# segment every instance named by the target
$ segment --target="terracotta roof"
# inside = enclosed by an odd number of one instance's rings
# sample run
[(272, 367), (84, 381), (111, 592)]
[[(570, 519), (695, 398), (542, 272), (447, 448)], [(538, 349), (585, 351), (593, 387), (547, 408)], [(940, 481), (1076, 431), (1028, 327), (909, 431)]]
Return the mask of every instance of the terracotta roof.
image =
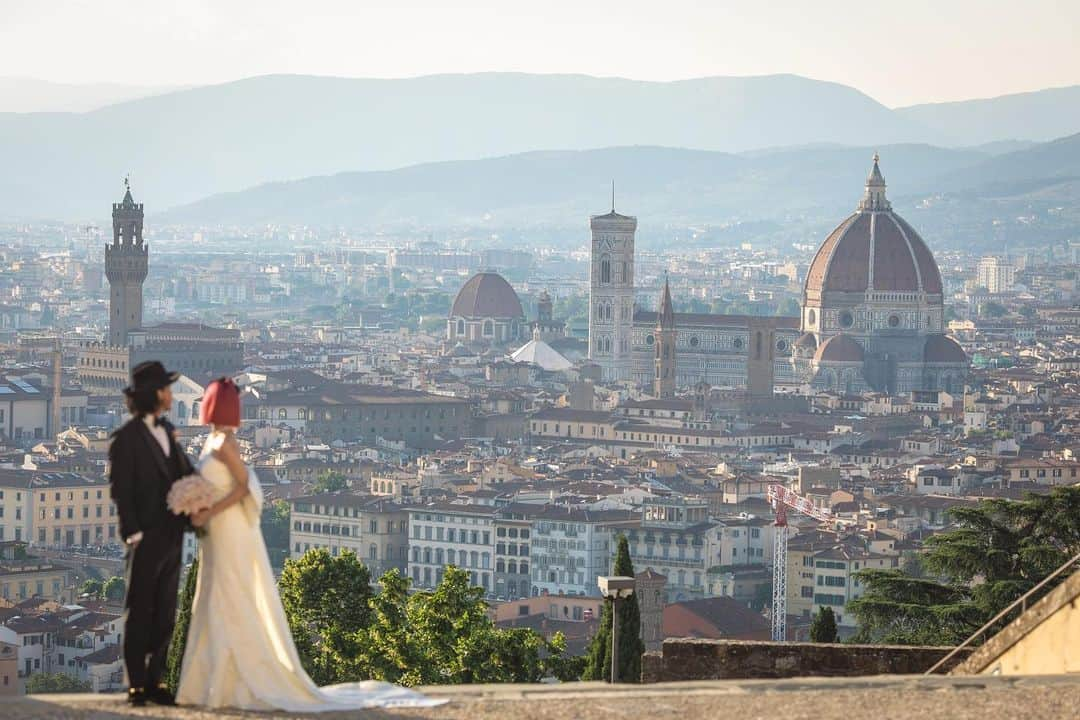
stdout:
[(967, 363), (968, 359), (965, 352), (955, 340), (944, 335), (930, 335), (926, 341), (924, 349), (924, 361), (930, 363)]
[(844, 220), (824, 241), (815, 256), (807, 275), (806, 292), (864, 292), (869, 291), (942, 293), (942, 282), (938, 268), (929, 249), (917, 232), (884, 201), (884, 182), (875, 160), (867, 185), (868, 196), (880, 196), (877, 202), (864, 201), (859, 210)]
[(862, 362), (864, 358), (863, 348), (856, 341), (846, 334), (839, 334), (830, 338), (819, 346), (814, 356), (814, 362)]
[(524, 318), (524, 313), (517, 294), (506, 280), (499, 274), (492, 272), (481, 272), (469, 279), (456, 296), (450, 315), (472, 318)]
[(663, 609), (663, 631), (665, 637), (690, 637), (720, 639), (768, 639), (769, 623), (761, 614), (755, 612), (742, 603), (730, 597), (715, 597), (670, 604)]

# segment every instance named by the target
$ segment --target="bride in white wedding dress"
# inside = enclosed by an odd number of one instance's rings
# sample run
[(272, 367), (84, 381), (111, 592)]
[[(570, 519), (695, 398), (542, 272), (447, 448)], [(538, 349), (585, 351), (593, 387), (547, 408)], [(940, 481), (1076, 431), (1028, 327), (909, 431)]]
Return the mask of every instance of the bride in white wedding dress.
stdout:
[(216, 380), (208, 386), (202, 405), (203, 422), (214, 426), (200, 456), (199, 472), (216, 489), (214, 507), (191, 518), (194, 524), (208, 531), (199, 541), (199, 563), (196, 589), (177, 696), (179, 705), (270, 711), (315, 712), (374, 707), (438, 705), (442, 702), (390, 683), (370, 681), (318, 688), (303, 669), (286, 620), (259, 525), (262, 496), (256, 477), (243, 463), (232, 428), (239, 425), (239, 392), (230, 380)]

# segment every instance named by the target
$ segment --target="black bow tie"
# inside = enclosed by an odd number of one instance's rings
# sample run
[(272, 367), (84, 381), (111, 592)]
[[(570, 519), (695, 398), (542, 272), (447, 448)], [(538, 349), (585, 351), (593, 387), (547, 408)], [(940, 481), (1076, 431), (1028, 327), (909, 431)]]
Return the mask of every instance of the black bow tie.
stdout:
[(161, 427), (165, 425), (166, 421), (163, 416), (158, 416), (160, 417), (155, 417), (154, 422), (154, 427)]

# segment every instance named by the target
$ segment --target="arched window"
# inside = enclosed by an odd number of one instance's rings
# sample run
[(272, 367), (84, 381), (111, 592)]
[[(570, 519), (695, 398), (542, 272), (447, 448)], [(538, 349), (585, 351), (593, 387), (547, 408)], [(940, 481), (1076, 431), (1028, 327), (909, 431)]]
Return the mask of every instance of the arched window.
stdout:
[(463, 336), (465, 333), (465, 323), (463, 319), (459, 319), (457, 322), (457, 335)]
[(486, 320), (483, 325), (483, 334), (485, 337), (489, 337), (493, 336), (494, 332), (494, 326), (492, 320)]
[(601, 260), (600, 269), (600, 282), (603, 284), (609, 284), (611, 281), (611, 266), (610, 259), (606, 256)]
[(283, 420), (288, 418), (287, 408), (280, 408), (278, 412), (278, 418)]

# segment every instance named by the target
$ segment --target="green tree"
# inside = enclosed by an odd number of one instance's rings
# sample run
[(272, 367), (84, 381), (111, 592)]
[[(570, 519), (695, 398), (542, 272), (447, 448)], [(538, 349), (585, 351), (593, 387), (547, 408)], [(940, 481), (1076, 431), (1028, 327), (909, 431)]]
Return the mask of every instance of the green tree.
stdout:
[(838, 631), (836, 623), (835, 615), (831, 607), (823, 606), (814, 616), (809, 632), (811, 641), (818, 643), (833, 643), (837, 642), (838, 636)]
[[(1030, 494), (1023, 500), (988, 499), (975, 506), (951, 508), (950, 514), (957, 527), (928, 539), (920, 561), (926, 577), (916, 577), (901, 570), (866, 570), (858, 573), (865, 592), (847, 605), (859, 622), (858, 640), (908, 644), (956, 645), (1080, 551), (1080, 486), (1060, 486), (1043, 495)], [(1042, 590), (1048, 593), (1064, 576)], [(1013, 618), (1005, 617), (1000, 623), (1002, 627)]]
[(96, 579), (89, 579), (84, 582), (80, 588), (80, 596), (86, 596), (90, 599), (95, 600), (99, 600), (103, 598), (103, 585), (101, 581)]
[(346, 675), (341, 662), (358, 654), (356, 634), (368, 625), (371, 615), (370, 601), (372, 597), (369, 570), (348, 550), (333, 558), (326, 549), (313, 549), (298, 559), (286, 561), (278, 583), (282, 602), (298, 652), (308, 673), (317, 684), (324, 685), (356, 679)]
[(565, 658), (565, 640), (559, 633), (548, 642), (528, 628), (499, 629), (488, 616), (483, 589), (470, 584), (467, 572), (449, 565), (441, 582), (433, 591), (408, 594), (409, 581), (393, 569), (381, 578), (382, 591), (371, 600), (372, 618), (367, 628), (357, 634), (357, 654), (352, 658), (346, 658), (351, 678), (384, 680), (405, 685), (520, 682), (537, 682), (547, 676), (576, 680), (574, 661)]
[(186, 645), (197, 581), (199, 563), (197, 556), (188, 568), (186, 578), (178, 599), (178, 608), (176, 620), (167, 658), (166, 670), (164, 679), (171, 693), (175, 694), (178, 688), (182, 663)]
[(329, 471), (323, 471), (317, 478), (312, 486), (312, 493), (333, 492), (344, 490), (348, 487), (348, 482), (345, 476), (339, 472)]
[(109, 601), (118, 602), (123, 600), (125, 595), (126, 589), (125, 579), (121, 576), (114, 576), (104, 583), (102, 591), (105, 599)]
[(264, 505), (261, 517), (261, 529), (272, 564), (276, 568), (280, 569), (288, 557), (290, 522), (290, 504), (282, 499)]
[(999, 318), (1003, 316), (1008, 312), (1004, 305), (996, 302), (990, 301), (981, 306), (980, 313), (986, 317), (993, 318)]
[[(640, 680), (641, 657), (644, 652), (644, 645), (640, 638), (640, 612), (636, 594), (620, 602), (618, 616), (619, 623), (618, 636), (619, 642), (618, 677), (621, 682), (636, 682)], [(607, 599), (604, 605), (599, 630), (590, 643), (582, 679), (610, 681), (612, 662), (611, 649), (612, 615), (612, 600)], [(614, 575), (633, 577), (634, 573), (626, 535), (619, 535), (613, 571)]]
[[(325, 552), (312, 550), (299, 560), (288, 562), (280, 582), (285, 610), (306, 670), (320, 683), (377, 679), (404, 685), (511, 682), (536, 682), (548, 676), (577, 680), (579, 669), (572, 658), (565, 658), (565, 640), (560, 634), (547, 641), (529, 629), (498, 629), (489, 617), (483, 589), (470, 585), (468, 573), (451, 565), (435, 590), (411, 593), (409, 580), (393, 569), (380, 578), (381, 591), (376, 596), (355, 586), (362, 576), (351, 563), (335, 572), (333, 562)], [(359, 595), (366, 599), (363, 613), (352, 601)], [(353, 606), (342, 611), (340, 598), (348, 596)]]
[(38, 673), (30, 676), (27, 680), (25, 686), (26, 694), (61, 693), (81, 693), (90, 692), (91, 688), (90, 682), (80, 681), (63, 673)]

